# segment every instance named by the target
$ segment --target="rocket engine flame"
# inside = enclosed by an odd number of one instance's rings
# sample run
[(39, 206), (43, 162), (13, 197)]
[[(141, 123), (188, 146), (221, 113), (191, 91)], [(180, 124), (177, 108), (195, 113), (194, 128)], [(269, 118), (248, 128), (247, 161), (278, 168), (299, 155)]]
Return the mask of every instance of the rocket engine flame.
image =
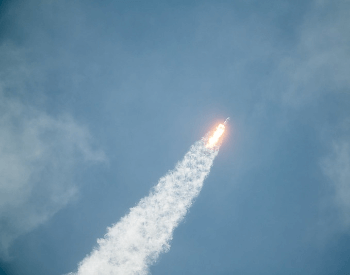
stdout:
[(225, 125), (223, 124), (219, 124), (216, 129), (212, 136), (208, 139), (208, 141), (206, 145), (207, 148), (212, 148), (217, 145), (218, 142), (223, 133), (224, 133), (225, 129)]

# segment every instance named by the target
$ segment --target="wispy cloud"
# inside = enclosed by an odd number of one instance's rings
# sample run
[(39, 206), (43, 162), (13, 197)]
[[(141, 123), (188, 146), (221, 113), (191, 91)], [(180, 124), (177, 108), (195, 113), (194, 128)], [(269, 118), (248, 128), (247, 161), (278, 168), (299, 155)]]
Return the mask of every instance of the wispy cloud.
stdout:
[(288, 83), (282, 97), (283, 102), (289, 105), (298, 106), (309, 102), (316, 99), (326, 92), (341, 92), (350, 87), (350, 63), (348, 62), (350, 55), (348, 46), (350, 42), (350, 38), (348, 34), (348, 27), (350, 23), (349, 15), (350, 7), (346, 2), (336, 4), (332, 1), (315, 1), (312, 7), (312, 12), (308, 13), (296, 33), (296, 46), (287, 54), (282, 58), (279, 70), (286, 75)]
[(328, 176), (331, 181), (332, 186), (334, 191), (333, 197), (333, 201), (336, 206), (340, 212), (341, 225), (346, 229), (350, 228), (350, 142), (347, 140), (338, 140), (333, 143), (332, 150), (331, 154), (327, 157), (323, 159), (322, 164), (323, 172)]
[[(334, 94), (334, 98), (338, 98), (349, 92), (350, 86), (350, 62), (349, 64), (350, 54), (349, 48), (350, 38), (348, 31), (350, 20), (349, 16), (350, 6), (346, 1), (337, 2), (325, 0), (316, 0), (296, 31), (296, 46), (283, 56), (279, 68), (286, 78), (286, 88), (281, 94), (282, 102), (287, 105), (296, 107), (309, 105), (311, 101), (316, 101), (326, 94)], [(331, 199), (332, 203), (327, 203), (327, 211), (335, 206), (338, 211), (340, 217), (329, 219), (333, 222), (339, 218), (341, 224), (332, 225), (333, 229), (340, 226), (344, 229), (350, 229), (350, 142), (347, 133), (349, 128), (349, 117), (338, 116), (336, 125), (324, 125), (323, 130), (327, 128), (327, 132), (332, 132), (332, 136), (330, 144), (331, 152), (321, 160), (322, 171), (330, 181), (333, 192)]]
[(0, 73), (0, 217), (0, 257), (9, 258), (8, 250), (12, 242), (19, 236), (30, 231), (47, 220), (72, 199), (77, 191), (77, 186), (74, 181), (74, 169), (79, 162), (86, 161), (100, 162), (106, 159), (103, 152), (95, 149), (92, 145), (92, 139), (87, 128), (78, 124), (72, 117), (66, 114), (54, 117), (34, 106), (26, 103), (17, 96), (28, 94), (27, 80), (35, 74), (35, 66), (31, 67), (21, 59), (21, 52), (4, 44), (1, 48), (6, 51), (1, 56), (1, 60), (5, 61), (10, 56), (9, 66), (3, 63)]

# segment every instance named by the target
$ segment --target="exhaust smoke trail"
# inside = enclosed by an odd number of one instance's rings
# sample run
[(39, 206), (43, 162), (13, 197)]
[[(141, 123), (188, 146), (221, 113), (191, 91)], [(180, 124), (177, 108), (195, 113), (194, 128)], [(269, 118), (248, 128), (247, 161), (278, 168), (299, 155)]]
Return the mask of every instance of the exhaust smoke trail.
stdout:
[(103, 239), (98, 239), (98, 247), (79, 264), (77, 273), (70, 273), (70, 275), (142, 275), (149, 274), (148, 266), (156, 261), (160, 253), (170, 250), (170, 243), (174, 229), (184, 217), (188, 209), (201, 190), (204, 180), (209, 173), (214, 159), (217, 155), (221, 141), (220, 137), (226, 127), (221, 123), (210, 137), (208, 133), (202, 140), (195, 143), (186, 154), (183, 160), (176, 165), (175, 169), (168, 172), (151, 191), (149, 195), (141, 200), (138, 205), (130, 209), (130, 212), (117, 223), (108, 229)]

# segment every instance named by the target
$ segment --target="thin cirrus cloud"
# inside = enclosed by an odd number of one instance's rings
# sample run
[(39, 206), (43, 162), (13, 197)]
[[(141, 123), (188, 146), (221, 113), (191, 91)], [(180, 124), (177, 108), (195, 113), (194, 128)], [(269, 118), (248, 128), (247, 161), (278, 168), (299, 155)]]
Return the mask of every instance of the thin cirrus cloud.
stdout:
[[(316, 100), (324, 93), (338, 91), (343, 91), (349, 88), (350, 84), (349, 78), (350, 66), (349, 60), (350, 54), (348, 47), (350, 40), (347, 32), (350, 21), (348, 15), (349, 6), (345, 3), (340, 3), (336, 5), (331, 1), (314, 1), (312, 6), (313, 10), (303, 21), (297, 33), (297, 43), (295, 48), (282, 58), (278, 68), (287, 78), (288, 85), (285, 88), (281, 98), (283, 102), (291, 106), (297, 107)], [(323, 15), (328, 13), (328, 17)]]
[(339, 216), (341, 225), (345, 229), (350, 229), (350, 143), (345, 140), (339, 140), (333, 142), (332, 150), (330, 154), (322, 160), (322, 168), (324, 173), (330, 180), (333, 191), (333, 197), (332, 201), (336, 206), (339, 211)]
[(5, 42), (1, 45), (0, 52), (1, 65), (0, 70), (0, 191), (0, 257), (4, 260), (11, 259), (10, 247), (18, 237), (32, 230), (45, 222), (74, 198), (79, 189), (74, 180), (75, 174), (74, 170), (81, 162), (103, 162), (107, 159), (102, 151), (97, 149), (93, 146), (92, 139), (88, 129), (78, 123), (68, 114), (50, 115), (39, 107), (40, 100), (45, 100), (44, 93), (45, 88), (42, 80), (43, 68), (27, 60), (28, 51), (9, 42)]
[(91, 144), (91, 138), (87, 129), (81, 126), (68, 115), (61, 116), (56, 118), (23, 103), (13, 97), (5, 96), (3, 89), (0, 93), (0, 173), (1, 177), (0, 186), (0, 254), (3, 259), (9, 258), (8, 249), (17, 237), (32, 230), (49, 219), (72, 199), (78, 190), (74, 180), (73, 167), (82, 161), (100, 162), (106, 160), (102, 151), (94, 149)]
[[(345, 2), (334, 4), (334, 2), (326, 0), (313, 1), (312, 11), (302, 22), (296, 36), (296, 47), (283, 57), (278, 66), (279, 72), (284, 75), (287, 84), (279, 99), (289, 107), (300, 108), (307, 106), (312, 101), (316, 102), (327, 93), (333, 99), (332, 94), (348, 93), (350, 86), (350, 65), (348, 61), (350, 57), (349, 47), (350, 39), (347, 33), (350, 22), (348, 14), (349, 4)], [(335, 133), (343, 133), (336, 137), (334, 136), (326, 140), (329, 151), (320, 161), (321, 170), (328, 180), (330, 189), (333, 193), (325, 200), (332, 202), (327, 206), (338, 210), (338, 221), (335, 226), (346, 230), (350, 229), (350, 145), (348, 137), (350, 115), (345, 111), (343, 116), (321, 127), (321, 132)], [(325, 117), (327, 121), (332, 118)]]
[[(345, 2), (334, 5), (334, 2), (325, 0), (314, 1), (314, 11), (304, 22), (300, 32), (298, 45), (295, 51), (295, 56), (285, 59), (283, 65), (291, 84), (283, 96), (283, 100), (294, 106), (299, 106), (312, 101), (317, 101), (323, 95), (328, 94), (331, 100), (336, 98), (343, 93), (345, 99), (350, 87), (349, 75), (350, 71), (350, 53), (348, 47), (350, 40), (347, 32), (350, 21), (348, 16), (349, 4)], [(349, 113), (339, 105), (339, 110), (343, 115), (336, 118), (325, 116), (326, 124), (321, 127), (321, 132), (331, 133), (332, 137), (327, 140), (329, 152), (320, 161), (323, 174), (328, 178), (332, 193), (330, 197), (331, 207), (335, 206), (339, 215), (337, 225), (346, 230), (350, 228), (350, 145), (348, 141), (349, 133)]]

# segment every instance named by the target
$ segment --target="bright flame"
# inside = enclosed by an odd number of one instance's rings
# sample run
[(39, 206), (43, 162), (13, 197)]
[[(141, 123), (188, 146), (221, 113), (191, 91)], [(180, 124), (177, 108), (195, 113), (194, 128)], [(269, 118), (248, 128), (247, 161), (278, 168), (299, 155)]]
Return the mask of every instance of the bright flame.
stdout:
[(219, 124), (216, 129), (212, 136), (208, 139), (208, 141), (206, 145), (207, 148), (211, 148), (215, 146), (222, 135), (224, 133), (225, 129), (225, 125), (223, 124)]

